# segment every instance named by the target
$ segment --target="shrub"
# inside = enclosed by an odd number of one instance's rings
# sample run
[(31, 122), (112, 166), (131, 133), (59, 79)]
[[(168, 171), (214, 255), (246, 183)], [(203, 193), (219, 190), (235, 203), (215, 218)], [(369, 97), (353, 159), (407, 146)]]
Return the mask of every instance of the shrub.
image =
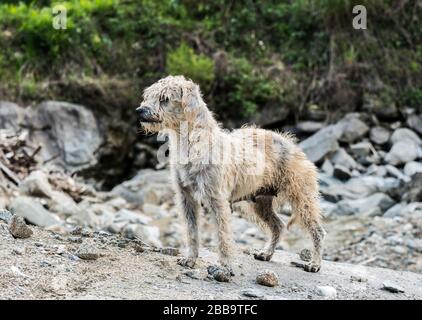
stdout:
[(213, 60), (202, 54), (195, 54), (194, 50), (185, 43), (181, 43), (181, 45), (167, 55), (167, 73), (174, 75), (183, 75), (200, 84), (205, 93), (209, 90), (214, 79), (214, 64)]

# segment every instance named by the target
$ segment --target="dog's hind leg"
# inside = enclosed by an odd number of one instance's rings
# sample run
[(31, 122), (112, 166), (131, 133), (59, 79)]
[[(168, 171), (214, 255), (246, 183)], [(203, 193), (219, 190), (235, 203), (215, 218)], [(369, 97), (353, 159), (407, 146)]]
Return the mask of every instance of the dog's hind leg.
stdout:
[(273, 196), (257, 196), (255, 199), (254, 209), (255, 207), (255, 213), (260, 220), (264, 223), (266, 227), (271, 233), (271, 237), (265, 247), (261, 252), (254, 254), (254, 258), (258, 260), (269, 261), (272, 257), (277, 246), (281, 235), (285, 226), (281, 219), (276, 214), (273, 209)]

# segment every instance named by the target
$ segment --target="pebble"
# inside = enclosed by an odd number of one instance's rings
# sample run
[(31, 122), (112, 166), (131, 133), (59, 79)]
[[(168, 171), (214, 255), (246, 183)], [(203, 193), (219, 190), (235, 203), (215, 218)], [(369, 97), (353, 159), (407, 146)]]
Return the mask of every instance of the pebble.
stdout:
[(337, 294), (337, 292), (335, 288), (330, 286), (318, 286), (317, 289), (317, 294), (321, 296), (329, 299), (333, 299), (336, 298)]
[(81, 259), (86, 260), (97, 260), (99, 257), (100, 256), (98, 251), (93, 245), (89, 245), (85, 244), (86, 245), (81, 245), (75, 253), (75, 255)]
[(265, 297), (265, 295), (259, 290), (252, 288), (247, 288), (249, 289), (242, 290), (241, 293), (243, 296), (248, 297), (255, 298), (259, 298), (261, 299)]
[(216, 281), (221, 282), (229, 282), (231, 277), (231, 275), (230, 271), (225, 268), (220, 267), (218, 266), (212, 265), (207, 268), (208, 274), (213, 277)]
[(274, 287), (279, 285), (279, 280), (277, 275), (275, 272), (268, 270), (264, 270), (264, 271), (257, 275), (256, 280), (257, 283), (261, 285), (270, 287)]
[(305, 249), (301, 250), (301, 251), (299, 255), (301, 260), (308, 262), (312, 260), (312, 251), (308, 249)]
[(405, 292), (404, 289), (392, 283), (388, 282), (384, 282), (382, 286), (382, 289), (388, 291), (392, 293), (403, 293)]
[(81, 237), (73, 236), (74, 237), (69, 237), (68, 240), (69, 242), (78, 243), (82, 243), (83, 241)]
[(9, 223), (10, 219), (12, 218), (12, 214), (7, 210), (3, 209), (0, 209), (0, 220), (5, 221), (3, 222)]
[(368, 280), (369, 279), (360, 276), (356, 276), (352, 275), (351, 277), (351, 281), (354, 282), (367, 282)]
[(179, 255), (180, 253), (179, 249), (170, 247), (166, 247), (168, 248), (161, 248), (159, 252), (166, 255), (175, 256)]
[(12, 235), (16, 238), (22, 238), (20, 239), (28, 238), (32, 236), (33, 232), (26, 224), (24, 218), (19, 216), (12, 216), (12, 217), (9, 222), (9, 230)]

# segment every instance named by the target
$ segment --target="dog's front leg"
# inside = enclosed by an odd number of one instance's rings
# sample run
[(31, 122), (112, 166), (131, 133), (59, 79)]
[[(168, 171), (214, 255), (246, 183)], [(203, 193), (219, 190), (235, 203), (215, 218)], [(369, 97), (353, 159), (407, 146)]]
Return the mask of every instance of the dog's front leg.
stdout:
[(219, 243), (218, 247), (219, 251), (219, 261), (222, 267), (226, 268), (233, 275), (234, 275), (231, 263), (231, 258), (233, 246), (232, 245), (232, 236), (231, 232), (230, 223), (231, 211), (229, 202), (223, 198), (212, 198), (207, 201), (208, 208), (214, 217), (215, 219), (218, 231), (218, 237)]
[(178, 261), (179, 264), (188, 267), (193, 268), (195, 264), (198, 257), (199, 246), (198, 227), (198, 219), (199, 205), (195, 199), (194, 199), (189, 191), (181, 187), (176, 194), (178, 205), (181, 213), (185, 219), (187, 227), (187, 237), (188, 253), (187, 257), (180, 258)]

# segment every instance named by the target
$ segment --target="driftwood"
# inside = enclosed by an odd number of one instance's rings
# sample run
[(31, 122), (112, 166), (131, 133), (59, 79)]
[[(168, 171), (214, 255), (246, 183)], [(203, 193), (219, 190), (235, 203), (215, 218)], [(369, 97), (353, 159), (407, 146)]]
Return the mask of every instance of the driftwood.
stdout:
[(41, 146), (32, 146), (28, 144), (27, 137), (27, 132), (16, 133), (9, 130), (0, 130), (0, 170), (6, 178), (16, 185), (18, 185), (29, 173), (37, 168), (38, 163), (35, 157), (41, 151)]

